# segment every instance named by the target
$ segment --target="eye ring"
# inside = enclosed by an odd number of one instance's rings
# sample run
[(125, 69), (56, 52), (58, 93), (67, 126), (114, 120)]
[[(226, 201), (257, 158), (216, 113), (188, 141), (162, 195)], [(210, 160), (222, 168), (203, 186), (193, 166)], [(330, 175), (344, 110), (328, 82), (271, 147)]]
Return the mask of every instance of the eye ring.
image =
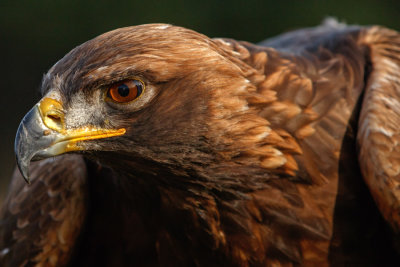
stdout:
[(129, 103), (138, 99), (143, 93), (145, 89), (145, 85), (144, 84), (141, 80), (137, 79), (127, 79), (122, 81), (121, 81), (111, 85), (107, 90), (106, 93), (106, 100), (109, 100), (116, 103), (121, 104)]

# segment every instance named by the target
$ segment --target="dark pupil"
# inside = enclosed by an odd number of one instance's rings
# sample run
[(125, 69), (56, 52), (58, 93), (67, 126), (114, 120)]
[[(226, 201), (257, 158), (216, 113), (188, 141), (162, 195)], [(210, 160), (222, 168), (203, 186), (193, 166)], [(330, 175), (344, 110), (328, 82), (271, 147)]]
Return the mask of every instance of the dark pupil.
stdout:
[(128, 96), (130, 91), (129, 87), (125, 84), (122, 84), (118, 86), (118, 94), (123, 97), (127, 97)]

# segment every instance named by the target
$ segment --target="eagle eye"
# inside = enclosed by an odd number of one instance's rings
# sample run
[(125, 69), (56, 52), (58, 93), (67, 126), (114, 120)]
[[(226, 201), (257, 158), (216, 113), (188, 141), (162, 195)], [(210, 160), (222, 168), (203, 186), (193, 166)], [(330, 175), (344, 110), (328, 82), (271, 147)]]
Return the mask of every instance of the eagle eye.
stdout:
[(127, 103), (132, 101), (140, 97), (143, 92), (145, 87), (143, 82), (139, 80), (135, 79), (129, 79), (131, 80), (126, 80), (113, 84), (107, 91), (107, 98), (115, 102), (120, 103)]

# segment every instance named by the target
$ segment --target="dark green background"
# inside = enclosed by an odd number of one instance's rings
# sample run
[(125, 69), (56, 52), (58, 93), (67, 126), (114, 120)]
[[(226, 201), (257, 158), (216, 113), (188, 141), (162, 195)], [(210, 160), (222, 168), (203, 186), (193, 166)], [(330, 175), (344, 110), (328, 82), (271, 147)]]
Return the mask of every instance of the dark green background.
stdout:
[(400, 1), (365, 0), (361, 1), (348, 1), (344, 0), (330, 1), (289, 1), (285, 0), (277, 1), (214, 1), (210, 0), (194, 1), (82, 1), (72, 0), (66, 1), (44, 0), (34, 1), (0, 0), (0, 64), (1, 72), (0, 86), (1, 90), (0, 105), (1, 126), (0, 131), (0, 196), (6, 191), (9, 178), (14, 167), (13, 140), (19, 122), (23, 116), (39, 98), (38, 89), (42, 76), (54, 63), (75, 46), (106, 31), (125, 26), (157, 22), (163, 22), (188, 27), (212, 37), (227, 37), (256, 42), (288, 30), (317, 25), (327, 16), (333, 16), (350, 24), (381, 24), (400, 31)]

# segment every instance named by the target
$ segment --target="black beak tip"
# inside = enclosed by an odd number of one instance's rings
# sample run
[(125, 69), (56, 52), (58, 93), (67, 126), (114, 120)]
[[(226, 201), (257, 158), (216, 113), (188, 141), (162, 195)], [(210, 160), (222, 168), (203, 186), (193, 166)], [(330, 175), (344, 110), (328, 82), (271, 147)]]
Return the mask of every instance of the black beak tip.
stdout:
[(28, 184), (30, 183), (29, 174), (29, 168), (30, 162), (36, 150), (35, 146), (36, 142), (35, 135), (36, 133), (35, 124), (38, 119), (39, 113), (35, 107), (28, 112), (22, 120), (19, 126), (17, 131), (15, 140), (14, 147), (16, 158), (17, 166), (21, 174), (25, 180)]
[(56, 137), (55, 135), (44, 135), (44, 131), (49, 130), (44, 124), (37, 104), (24, 116), (18, 128), (15, 139), (14, 147), (16, 158), (17, 165), (20, 172), (25, 180), (29, 185), (30, 179), (29, 168), (31, 160), (38, 160), (38, 154), (52, 145)]
[(26, 182), (26, 183), (30, 184), (31, 182), (30, 183), (29, 172), (29, 166), (22, 166), (21, 161), (17, 159), (19, 158), (17, 156), (16, 158), (17, 166), (21, 174)]

